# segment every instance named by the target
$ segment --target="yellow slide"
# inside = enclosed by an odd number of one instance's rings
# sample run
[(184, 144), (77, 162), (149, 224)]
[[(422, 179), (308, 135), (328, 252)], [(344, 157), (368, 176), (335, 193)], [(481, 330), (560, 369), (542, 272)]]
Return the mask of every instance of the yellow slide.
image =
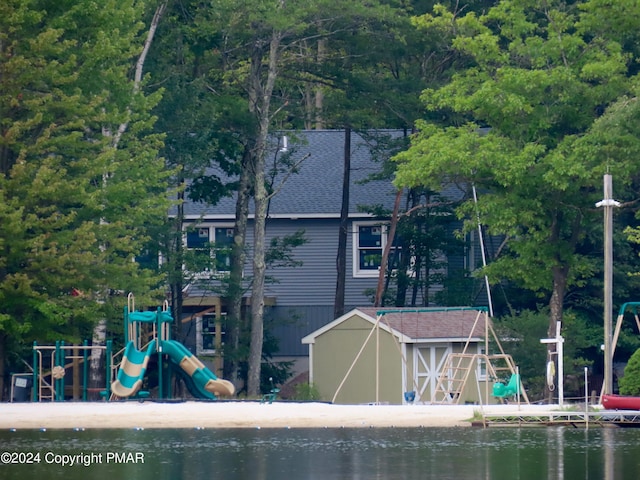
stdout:
[(123, 398), (129, 397), (135, 395), (140, 390), (149, 360), (150, 355), (155, 352), (155, 347), (156, 341), (154, 340), (148, 344), (146, 351), (141, 351), (137, 350), (133, 342), (129, 342), (126, 346), (116, 380), (112, 383), (111, 388), (112, 393), (117, 396)]
[(185, 378), (187, 387), (193, 396), (197, 398), (215, 399), (218, 396), (232, 396), (235, 392), (235, 388), (233, 384), (227, 380), (219, 378), (212, 372), (182, 344), (176, 341), (168, 340), (170, 341), (161, 341), (161, 345), (163, 353), (168, 355), (170, 359), (182, 369), (185, 374)]

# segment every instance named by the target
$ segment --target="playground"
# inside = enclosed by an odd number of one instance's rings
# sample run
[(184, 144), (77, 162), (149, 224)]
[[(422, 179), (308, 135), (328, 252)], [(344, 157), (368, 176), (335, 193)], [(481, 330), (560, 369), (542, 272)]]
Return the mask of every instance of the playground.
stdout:
[[(154, 379), (156, 399), (172, 399), (172, 378), (174, 374), (181, 378), (190, 394), (197, 399), (215, 400), (221, 396), (232, 396), (236, 390), (231, 382), (219, 378), (181, 343), (171, 338), (170, 327), (174, 320), (166, 303), (154, 311), (139, 311), (135, 309), (134, 297), (130, 293), (124, 312), (124, 348), (114, 353), (112, 340), (107, 340), (105, 345), (89, 345), (87, 341), (80, 345), (67, 345), (61, 340), (52, 345), (39, 345), (34, 341), (32, 364), (28, 373), (12, 374), (11, 400), (41, 402), (45, 401), (60, 402), (71, 399), (76, 401), (134, 399), (151, 398), (151, 391), (146, 387), (150, 382), (146, 380), (152, 374)], [(101, 359), (104, 363), (104, 386), (90, 387), (90, 376), (91, 364)]]

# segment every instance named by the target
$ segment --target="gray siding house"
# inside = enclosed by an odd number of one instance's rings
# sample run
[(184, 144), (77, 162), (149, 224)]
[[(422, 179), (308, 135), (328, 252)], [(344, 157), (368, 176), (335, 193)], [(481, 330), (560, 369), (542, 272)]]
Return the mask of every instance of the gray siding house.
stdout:
[[(297, 165), (294, 174), (282, 172), (274, 178), (274, 193), (270, 203), (266, 231), (266, 241), (302, 230), (307, 241), (293, 252), (299, 266), (270, 268), (266, 274), (276, 281), (267, 284), (265, 318), (279, 342), (279, 358), (297, 361), (296, 371), (308, 370), (308, 347), (301, 342), (302, 338), (334, 320), (333, 309), (337, 278), (336, 263), (342, 195), (345, 132), (341, 130), (314, 130), (285, 134), (274, 142), (271, 155)], [(366, 290), (374, 290), (377, 284), (379, 259), (387, 239), (386, 229), (377, 218), (363, 211), (364, 206), (380, 205), (391, 211), (396, 192), (389, 180), (366, 181), (381, 170), (380, 160), (391, 155), (382, 145), (392, 139), (398, 142), (406, 140), (406, 132), (399, 130), (383, 130), (366, 137), (353, 132), (351, 138), (351, 169), (346, 271), (345, 311), (372, 303), (372, 297)], [(223, 323), (225, 304), (207, 285), (214, 285), (225, 269), (226, 254), (218, 252), (216, 259), (217, 271), (201, 277), (185, 288), (183, 329), (188, 338), (185, 342), (194, 344), (194, 353), (205, 356), (215, 353), (216, 342), (224, 341), (223, 334), (215, 325)], [(214, 250), (231, 242), (235, 208), (235, 198), (224, 198), (215, 206), (191, 202), (184, 204), (186, 249), (195, 249), (204, 244), (215, 244)], [(250, 215), (247, 243), (249, 250), (244, 272), (245, 278), (251, 278), (252, 215)], [(459, 269), (464, 259), (452, 259)]]

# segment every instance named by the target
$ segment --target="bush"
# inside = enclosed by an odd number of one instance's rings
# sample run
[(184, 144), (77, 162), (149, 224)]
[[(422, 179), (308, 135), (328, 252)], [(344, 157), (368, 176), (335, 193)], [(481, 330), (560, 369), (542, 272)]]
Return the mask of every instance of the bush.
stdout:
[(622, 378), (619, 379), (619, 392), (624, 395), (640, 396), (640, 349), (638, 349), (630, 358), (628, 363), (624, 370), (624, 374)]
[(300, 383), (295, 386), (295, 392), (293, 398), (295, 400), (303, 401), (307, 401), (320, 400), (320, 395), (318, 390), (313, 384), (304, 382), (306, 383)]

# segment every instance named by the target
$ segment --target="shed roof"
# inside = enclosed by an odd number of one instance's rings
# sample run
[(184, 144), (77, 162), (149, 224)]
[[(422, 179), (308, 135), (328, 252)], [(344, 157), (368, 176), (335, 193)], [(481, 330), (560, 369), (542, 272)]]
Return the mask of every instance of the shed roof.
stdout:
[(302, 343), (315, 343), (315, 339), (324, 333), (356, 315), (375, 325), (379, 311), (384, 313), (380, 319), (380, 327), (385, 330), (395, 335), (404, 343), (413, 343), (442, 340), (455, 341), (471, 340), (478, 341), (485, 338), (485, 327), (491, 325), (484, 322), (491, 322), (484, 308), (458, 307), (423, 309), (390, 309), (386, 310), (374, 307), (358, 307), (303, 338)]

